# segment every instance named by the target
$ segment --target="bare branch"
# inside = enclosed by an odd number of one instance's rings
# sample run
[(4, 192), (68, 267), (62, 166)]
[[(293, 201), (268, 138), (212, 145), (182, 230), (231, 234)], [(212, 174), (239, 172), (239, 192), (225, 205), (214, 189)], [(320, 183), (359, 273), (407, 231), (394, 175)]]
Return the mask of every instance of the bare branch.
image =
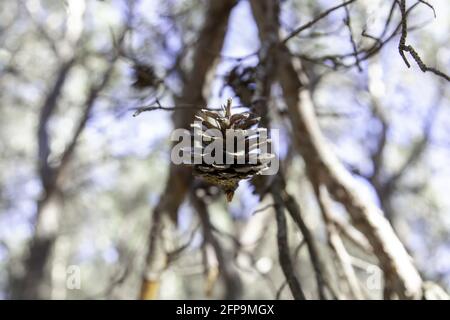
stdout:
[(350, 40), (353, 50), (354, 55), (356, 60), (356, 64), (360, 73), (362, 70), (362, 68), (360, 62), (359, 57), (357, 53), (357, 46), (354, 38), (352, 29), (351, 24), (351, 18), (349, 10), (347, 5), (344, 6), (346, 17), (344, 20), (344, 22), (347, 27), (349, 31), (349, 36)]
[(320, 258), (318, 248), (317, 250), (316, 242), (309, 228), (306, 224), (302, 217), (300, 209), (296, 201), (291, 195), (287, 193), (285, 189), (282, 189), (282, 196), (286, 207), (290, 215), (296, 224), (299, 228), (303, 236), (306, 243), (315, 274), (319, 296), (320, 299), (324, 300), (326, 299), (325, 292), (325, 287), (329, 287), (326, 282), (324, 278), (324, 267)]
[(287, 233), (287, 228), (286, 217), (285, 217), (283, 200), (279, 194), (277, 189), (274, 183), (273, 192), (274, 202), (275, 202), (274, 206), (276, 214), (277, 230), (277, 235), (278, 253), (281, 267), (294, 299), (301, 300), (305, 300), (306, 298), (300, 283), (296, 275), (294, 270), (289, 248)]
[[(187, 79), (178, 102), (191, 105), (200, 106), (207, 105), (203, 96), (203, 90), (207, 80), (208, 73), (214, 68), (217, 56), (205, 52), (204, 48), (208, 47), (214, 51), (220, 51), (224, 41), (226, 31), (226, 27), (231, 10), (236, 3), (236, 0), (226, 0), (224, 1), (216, 1), (210, 2), (205, 12), (206, 18), (195, 45), (193, 55), (193, 67), (187, 75)], [(171, 164), (168, 179), (166, 183), (166, 188), (153, 212), (154, 219), (161, 220), (161, 215), (169, 216), (175, 223), (177, 220), (178, 209), (185, 197), (191, 184), (192, 178), (191, 169), (187, 167), (182, 167)], [(159, 268), (154, 268), (153, 259), (161, 241), (158, 236), (153, 234), (155, 230), (150, 231), (149, 251), (147, 252), (146, 265), (142, 281), (140, 298), (143, 299), (147, 298), (145, 289), (149, 287), (147, 284), (159, 283), (159, 278), (163, 270)], [(188, 128), (194, 117), (196, 110), (195, 108), (177, 108), (173, 115), (173, 123), (175, 128)], [(151, 295), (152, 298), (157, 295)]]
[[(402, 22), (398, 23), (395, 29), (386, 37), (389, 25), (392, 18), (396, 3), (396, 1), (394, 1), (382, 32), (380, 36), (377, 37), (369, 35), (363, 30), (362, 36), (371, 38), (376, 41), (371, 45), (356, 52), (351, 52), (343, 54), (331, 54), (320, 57), (312, 57), (305, 54), (293, 54), (293, 55), (302, 59), (316, 64), (320, 64), (329, 67), (325, 62), (330, 62), (334, 65), (331, 68), (335, 70), (339, 67), (349, 68), (353, 67), (356, 63), (347, 64), (342, 60), (349, 58), (353, 58), (357, 55), (360, 63), (374, 56), (382, 49), (384, 45), (392, 40), (401, 32)], [(407, 9), (405, 13), (407, 17), (413, 9), (416, 8), (419, 3), (418, 1)], [(409, 31), (419, 28), (419, 26), (408, 27)]]
[[(382, 211), (374, 204), (360, 194), (354, 180), (332, 152), (321, 132), (315, 116), (312, 99), (306, 85), (307, 79), (301, 70), (298, 60), (281, 64), (278, 74), (287, 105), (291, 114), (292, 127), (296, 129), (293, 138), (300, 152), (305, 159), (308, 175), (313, 184), (321, 182), (327, 186), (333, 197), (344, 205), (352, 218), (354, 223), (367, 237), (380, 261), (381, 267), (385, 273), (387, 286), (391, 287), (401, 298), (418, 298), (421, 294), (421, 278), (411, 261), (410, 257), (391, 227), (384, 217)], [(288, 53), (286, 48), (281, 53), (280, 61), (288, 61)], [(298, 66), (297, 70), (294, 66)]]
[(43, 183), (44, 187), (48, 189), (47, 192), (51, 189), (51, 185), (53, 185), (53, 178), (54, 174), (53, 170), (48, 162), (51, 150), (50, 149), (50, 139), (48, 131), (48, 124), (51, 117), (56, 109), (58, 100), (60, 96), (70, 70), (75, 65), (75, 59), (71, 59), (63, 64), (60, 68), (53, 87), (48, 94), (43, 105), (40, 110), (41, 110), (39, 118), (38, 130), (37, 134), (38, 138), (38, 160), (40, 177)]
[(356, 1), (357, 0), (349, 0), (345, 2), (344, 2), (329, 9), (320, 14), (312, 20), (305, 24), (300, 26), (293, 31), (286, 37), (281, 41), (282, 44), (286, 44), (287, 42), (298, 34), (307, 29), (336, 10), (337, 10), (350, 4)]
[(332, 220), (331, 213), (332, 212), (331, 201), (328, 191), (324, 185), (315, 186), (315, 192), (322, 214), (324, 221), (325, 221), (329, 244), (336, 255), (340, 263), (352, 294), (354, 298), (363, 300), (364, 296), (357, 277), (351, 262), (351, 258), (346, 249), (338, 233), (335, 225)]
[[(304, 239), (302, 239), (302, 240), (298, 245), (294, 252), (294, 257), (297, 261), (298, 257), (298, 256), (301, 250), (305, 244), (306, 243)], [(279, 300), (284, 289), (287, 285), (287, 281), (284, 281), (277, 291), (276, 290), (275, 299), (278, 300)]]
[(349, 223), (340, 219), (336, 216), (330, 215), (331, 221), (335, 226), (340, 233), (344, 236), (351, 242), (358, 247), (364, 252), (368, 253), (373, 251), (373, 250), (370, 244), (361, 232), (356, 229)]
[(238, 299), (242, 292), (241, 282), (236, 272), (233, 272), (227, 259), (223, 248), (218, 240), (213, 233), (213, 227), (210, 220), (208, 210), (206, 204), (194, 194), (192, 194), (191, 199), (192, 203), (198, 214), (202, 224), (204, 239), (207, 243), (211, 244), (214, 250), (218, 263), (220, 273), (223, 277), (226, 289), (225, 299)]
[[(410, 45), (406, 45), (406, 41), (408, 32), (407, 23), (406, 4), (406, 0), (399, 0), (399, 3), (401, 15), (401, 36), (399, 42), (398, 48), (400, 55), (404, 61), (407, 67), (410, 68), (410, 64), (406, 57), (405, 52), (408, 52), (418, 65), (422, 72), (430, 72), (450, 82), (450, 76), (433, 67), (428, 67), (423, 61), (420, 57), (416, 50)], [(423, 1), (420, 1), (420, 3), (424, 3), (432, 8), (434, 7)]]

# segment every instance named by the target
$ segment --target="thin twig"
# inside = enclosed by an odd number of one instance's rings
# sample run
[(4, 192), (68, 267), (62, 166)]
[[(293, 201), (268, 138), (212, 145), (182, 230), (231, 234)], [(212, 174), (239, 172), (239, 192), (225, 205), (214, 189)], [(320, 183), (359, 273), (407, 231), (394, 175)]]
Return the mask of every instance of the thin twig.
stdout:
[(353, 33), (351, 26), (351, 18), (349, 10), (347, 6), (347, 5), (344, 6), (346, 17), (344, 20), (345, 25), (346, 25), (349, 31), (349, 35), (351, 44), (355, 55), (356, 62), (356, 66), (357, 66), (359, 71), (362, 72), (362, 68), (360, 62), (359, 57), (357, 53), (358, 49), (354, 38)]
[(309, 22), (305, 24), (300, 26), (291, 32), (285, 39), (280, 42), (284, 44), (291, 39), (301, 32), (309, 28), (320, 20), (324, 18), (333, 12), (338, 9), (346, 6), (351, 3), (355, 2), (357, 0), (349, 0), (339, 5), (333, 7), (323, 12)]
[[(406, 6), (406, 0), (401, 0), (397, 3), (399, 3), (401, 15), (401, 36), (399, 42), (398, 48), (400, 55), (404, 61), (407, 67), (410, 68), (410, 64), (406, 57), (405, 52), (408, 52), (420, 68), (422, 72), (430, 72), (450, 82), (450, 76), (435, 68), (427, 66), (423, 61), (415, 49), (411, 45), (407, 45), (406, 41), (408, 33), (407, 23)], [(431, 5), (423, 1), (418, 2), (423, 3), (433, 8)]]
[(274, 204), (270, 204), (266, 205), (252, 212), (251, 216), (255, 215), (256, 214), (264, 211), (270, 208), (273, 208)]
[[(197, 109), (199, 110), (203, 109), (215, 111), (220, 111), (224, 109), (221, 107), (207, 107), (198, 105), (190, 104), (179, 104), (175, 106), (162, 106), (159, 101), (160, 100), (155, 100), (156, 105), (152, 104), (152, 105), (145, 106), (137, 108), (135, 112), (133, 113), (133, 117), (135, 117), (139, 115), (144, 112), (159, 110), (168, 111), (176, 111), (176, 110), (185, 108), (190, 109)], [(247, 106), (241, 105), (234, 105), (236, 106), (232, 106), (232, 108), (248, 108)]]

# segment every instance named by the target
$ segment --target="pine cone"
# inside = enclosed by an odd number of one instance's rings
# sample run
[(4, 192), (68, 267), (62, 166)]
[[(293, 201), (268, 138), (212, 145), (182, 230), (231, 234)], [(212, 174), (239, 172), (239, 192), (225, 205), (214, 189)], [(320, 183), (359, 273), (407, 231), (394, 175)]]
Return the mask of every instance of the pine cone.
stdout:
[(133, 72), (134, 81), (132, 85), (135, 89), (141, 90), (149, 88), (156, 88), (162, 81), (157, 77), (155, 72), (152, 66), (145, 64), (140, 63), (136, 63), (133, 67)]
[(235, 92), (236, 96), (240, 98), (241, 101), (245, 101), (250, 102), (254, 95), (256, 86), (255, 73), (256, 72), (254, 67), (243, 67), (239, 65), (230, 70), (230, 72), (226, 75), (224, 84), (221, 90), (221, 92), (228, 86)]
[[(227, 104), (224, 108), (223, 112), (219, 112), (203, 109), (196, 116), (197, 123), (191, 125), (194, 129), (194, 138), (196, 133), (196, 129), (201, 129), (201, 154), (195, 147), (192, 151), (193, 157), (202, 160), (200, 164), (197, 160), (194, 165), (194, 175), (201, 177), (206, 181), (222, 188), (226, 194), (228, 201), (231, 201), (240, 180), (250, 178), (268, 168), (268, 163), (274, 156), (260, 149), (271, 141), (266, 136), (261, 138), (261, 133), (267, 133), (266, 129), (260, 128), (250, 129), (259, 123), (259, 118), (248, 112), (231, 114), (231, 99), (228, 99)], [(205, 153), (205, 150), (212, 142), (221, 143), (222, 147), (217, 156)], [(214, 135), (208, 133), (207, 129), (216, 129), (221, 132), (221, 137)], [(235, 147), (231, 150), (227, 150), (227, 139), (233, 139), (232, 145)], [(221, 161), (206, 161), (208, 156), (217, 159), (221, 159)], [(237, 136), (238, 143), (237, 144), (234, 136)]]

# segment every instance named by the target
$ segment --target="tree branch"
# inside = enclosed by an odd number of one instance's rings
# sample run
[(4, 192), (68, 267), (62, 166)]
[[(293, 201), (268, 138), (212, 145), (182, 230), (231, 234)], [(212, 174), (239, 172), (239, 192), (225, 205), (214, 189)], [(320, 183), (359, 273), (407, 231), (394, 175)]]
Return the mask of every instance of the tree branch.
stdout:
[(206, 204), (194, 194), (191, 197), (192, 203), (198, 214), (202, 224), (204, 240), (208, 243), (212, 245), (217, 259), (220, 273), (223, 277), (226, 290), (225, 297), (226, 300), (237, 299), (241, 296), (242, 287), (240, 279), (236, 273), (230, 267), (231, 265), (226, 258), (225, 253), (220, 243), (213, 233), (213, 227), (210, 220), (208, 210)]
[(312, 20), (307, 23), (300, 26), (295, 29), (287, 36), (280, 43), (285, 44), (291, 39), (303, 31), (309, 28), (322, 19), (326, 17), (333, 12), (352, 3), (356, 1), (357, 0), (348, 0), (325, 11), (320, 14)]
[(360, 194), (354, 180), (331, 151), (329, 146), (322, 134), (315, 115), (312, 99), (306, 85), (307, 81), (306, 76), (302, 73), (299, 62), (290, 60), (289, 50), (285, 47), (280, 53), (279, 61), (283, 61), (278, 71), (278, 75), (285, 99), (291, 116), (292, 126), (295, 130), (293, 139), (305, 160), (308, 174), (313, 185), (321, 183), (325, 184), (334, 198), (343, 204), (351, 216), (354, 223), (366, 236), (374, 249), (386, 277), (386, 285), (391, 287), (402, 298), (419, 298), (421, 293), (421, 279), (408, 254), (398, 238), (378, 207)]
[[(405, 52), (408, 52), (418, 65), (422, 72), (430, 72), (450, 82), (450, 76), (433, 67), (428, 67), (423, 61), (415, 49), (410, 45), (406, 45), (406, 41), (408, 32), (407, 23), (406, 4), (406, 0), (399, 0), (398, 3), (400, 8), (401, 18), (401, 36), (399, 42), (398, 48), (400, 55), (404, 61), (407, 67), (410, 68), (410, 64), (406, 57)], [(428, 3), (424, 1), (420, 1), (418, 2), (423, 3), (432, 8), (434, 13), (434, 8)]]
[(284, 205), (283, 200), (279, 194), (275, 182), (272, 188), (272, 192), (274, 199), (275, 204), (274, 205), (276, 215), (277, 229), (277, 236), (278, 252), (280, 264), (288, 285), (295, 300), (305, 300), (306, 298), (300, 283), (295, 273), (290, 255), (287, 232), (287, 226), (286, 219), (284, 211)]
[[(210, 1), (205, 13), (206, 18), (197, 40), (193, 55), (192, 69), (187, 74), (187, 81), (184, 86), (181, 95), (176, 104), (185, 104), (199, 106), (205, 106), (206, 102), (203, 96), (203, 90), (207, 80), (208, 73), (213, 70), (217, 59), (216, 55), (208, 53), (204, 48), (208, 48), (216, 52), (220, 51), (223, 45), (229, 16), (232, 9), (236, 3), (236, 0), (225, 0), (223, 1)], [(172, 220), (176, 222), (178, 209), (185, 197), (191, 184), (192, 178), (191, 168), (183, 166), (178, 166), (171, 163), (168, 177), (165, 189), (158, 203), (153, 211), (152, 221), (160, 221), (162, 215), (168, 215)], [(156, 298), (157, 290), (151, 295), (144, 295), (147, 284), (159, 283), (159, 278), (163, 270), (153, 267), (154, 263), (154, 259), (160, 258), (156, 254), (161, 246), (159, 235), (152, 234), (159, 229), (152, 227), (149, 236), (149, 251), (147, 252), (146, 265), (142, 282), (140, 299)], [(188, 128), (193, 119), (197, 109), (193, 108), (177, 108), (174, 113), (172, 119), (175, 128)]]

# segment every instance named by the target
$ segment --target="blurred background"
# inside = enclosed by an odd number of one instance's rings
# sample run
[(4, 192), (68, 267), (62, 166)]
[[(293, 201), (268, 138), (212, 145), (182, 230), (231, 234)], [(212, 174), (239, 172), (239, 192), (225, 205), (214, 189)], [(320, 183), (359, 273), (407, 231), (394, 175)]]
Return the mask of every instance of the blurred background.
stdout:
[[(20, 0), (0, 2), (0, 299), (135, 299), (142, 296), (143, 277), (147, 280), (145, 297), (165, 299), (244, 298), (259, 299), (292, 298), (280, 264), (275, 217), (271, 197), (261, 197), (249, 181), (242, 181), (231, 204), (218, 188), (193, 179), (194, 193), (207, 207), (208, 222), (197, 215), (200, 208), (187, 198), (180, 183), (172, 180), (178, 173), (170, 161), (172, 128), (185, 127), (196, 107), (219, 107), (231, 96), (236, 113), (252, 107), (242, 97), (241, 87), (253, 92), (257, 82), (252, 76), (260, 64), (261, 43), (251, 1), (161, 0)], [(292, 57), (300, 61), (310, 81), (315, 114), (332, 150), (351, 175), (360, 192), (378, 206), (409, 253), (421, 277), (450, 291), (450, 149), (450, 82), (430, 72), (423, 73), (411, 57), (408, 69), (398, 52), (401, 14), (395, 1), (359, 0), (331, 12), (286, 42)], [(363, 234), (352, 228), (350, 236), (338, 228), (339, 242), (330, 241), (330, 230), (324, 222), (301, 155), (292, 145), (292, 126), (281, 88), (275, 84), (266, 100), (272, 127), (281, 129), (281, 140), (277, 148), (285, 173), (287, 189), (301, 207), (302, 215), (316, 244), (330, 288), (330, 298), (383, 298), (383, 277), (376, 258)], [(429, 0), (435, 11), (423, 2), (405, 1), (409, 10), (407, 43), (413, 45), (425, 64), (450, 73), (450, 3), (446, 0)], [(282, 39), (342, 1), (274, 0), (279, 6), (279, 33)], [(314, 264), (304, 245), (304, 235), (290, 218), (286, 220), (292, 265), (307, 298), (318, 298)], [(157, 210), (172, 203), (180, 204), (166, 211), (176, 211), (175, 221), (166, 222), (158, 236), (169, 240), (163, 256), (148, 255)], [(350, 226), (344, 208), (336, 202), (333, 207), (338, 227)], [(162, 264), (157, 279), (146, 271), (149, 264)], [(153, 110), (132, 115), (145, 106), (154, 106)]]

